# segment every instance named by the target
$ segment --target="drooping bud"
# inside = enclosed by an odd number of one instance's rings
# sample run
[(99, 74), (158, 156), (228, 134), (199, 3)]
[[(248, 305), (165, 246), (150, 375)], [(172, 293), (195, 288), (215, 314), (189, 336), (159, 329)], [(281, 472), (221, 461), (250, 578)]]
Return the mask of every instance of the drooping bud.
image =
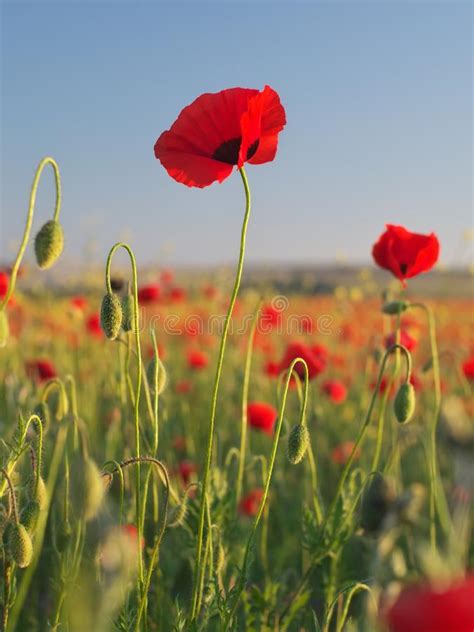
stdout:
[(36, 236), (35, 241), (35, 252), (38, 265), (41, 269), (46, 269), (51, 267), (62, 253), (64, 242), (64, 236), (62, 228), (58, 221), (54, 220), (50, 220), (44, 224)]
[(168, 521), (167, 526), (169, 528), (175, 528), (179, 527), (183, 525), (186, 518), (188, 506), (187, 503), (188, 498), (186, 494), (180, 504), (176, 506), (171, 510)]
[(308, 447), (309, 441), (309, 434), (305, 424), (299, 423), (293, 427), (288, 437), (287, 450), (287, 456), (289, 461), (293, 464), (299, 463), (303, 458)]
[(6, 345), (9, 335), (9, 325), (7, 315), (5, 310), (0, 310), (0, 349)]
[(389, 315), (396, 315), (401, 313), (408, 308), (410, 304), (406, 301), (391, 301), (386, 303), (382, 307), (382, 313)]
[(21, 522), (29, 534), (33, 534), (36, 528), (38, 520), (40, 513), (40, 505), (38, 501), (34, 500), (30, 500), (23, 509), (21, 513)]
[(24, 568), (30, 565), (33, 554), (33, 547), (31, 538), (24, 525), (20, 524), (13, 524), (9, 530), (9, 540), (8, 538), (9, 549), (11, 556), (19, 568)]
[[(158, 360), (157, 383), (157, 391), (159, 396), (163, 392), (166, 386), (167, 382), (167, 375), (166, 370), (163, 364), (159, 358)], [(156, 360), (155, 356), (151, 361), (147, 369), (147, 378), (150, 388), (154, 393), (155, 387), (155, 382)]]
[(122, 298), (121, 306), (122, 308), (122, 322), (121, 324), (122, 328), (125, 332), (134, 331), (135, 327), (135, 320), (134, 297), (130, 294), (128, 294)]
[(376, 472), (367, 485), (363, 493), (361, 505), (361, 525), (368, 533), (375, 533), (380, 530), (387, 514), (394, 502), (396, 497), (396, 492), (392, 481), (378, 472)]
[(394, 405), (394, 409), (395, 415), (399, 423), (403, 424), (408, 422), (413, 415), (416, 404), (415, 390), (413, 386), (410, 382), (405, 382), (400, 387), (395, 398)]
[(112, 340), (116, 338), (119, 333), (122, 323), (122, 307), (119, 299), (115, 294), (109, 293), (103, 297), (101, 308), (101, 326), (107, 337)]

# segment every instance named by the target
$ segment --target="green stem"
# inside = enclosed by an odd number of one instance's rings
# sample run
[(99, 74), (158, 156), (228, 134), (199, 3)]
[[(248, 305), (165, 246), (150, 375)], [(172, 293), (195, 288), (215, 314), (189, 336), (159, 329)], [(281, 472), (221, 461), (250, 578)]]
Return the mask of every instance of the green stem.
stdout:
[(236, 491), (236, 507), (238, 507), (242, 492), (247, 440), (247, 411), (250, 375), (255, 335), (258, 322), (258, 316), (262, 301), (260, 298), (254, 314), (253, 322), (250, 331), (246, 355), (244, 374), (242, 397), (241, 428), (241, 435), (239, 455), (239, 460)]
[(50, 157), (44, 157), (38, 165), (34, 178), (30, 196), (28, 214), (22, 240), (17, 256), (12, 269), (6, 294), (3, 299), (0, 305), (0, 312), (4, 309), (12, 295), (14, 291), (17, 276), (28, 242), (32, 225), (35, 207), (37, 191), (42, 173), (46, 165), (50, 164), (53, 169), (55, 177), (56, 193), (56, 204), (53, 219), (57, 220), (59, 216), (61, 205), (61, 189), (59, 167), (55, 160)]
[(136, 465), (136, 512), (138, 539), (137, 537), (138, 557), (139, 581), (141, 585), (143, 582), (143, 557), (141, 545), (143, 534), (143, 526), (141, 514), (140, 455), (140, 425), (139, 410), (142, 376), (142, 361), (140, 341), (138, 301), (138, 280), (136, 260), (133, 252), (129, 245), (123, 242), (118, 242), (111, 249), (107, 259), (105, 277), (107, 292), (112, 293), (110, 273), (111, 265), (113, 256), (117, 249), (122, 248), (128, 253), (130, 259), (132, 270), (132, 287), (134, 299), (134, 329), (137, 357), (137, 374), (136, 391), (134, 405), (135, 437)]
[(226, 316), (220, 346), (212, 395), (210, 416), (206, 456), (204, 466), (200, 510), (194, 577), (193, 593), (190, 620), (194, 621), (197, 616), (197, 607), (199, 599), (199, 593), (205, 514), (205, 509), (208, 480), (212, 457), (217, 399), (226, 345), (230, 323), (241, 281), (245, 252), (246, 236), (251, 207), (251, 198), (249, 186), (246, 174), (243, 167), (239, 171), (243, 182), (246, 199), (246, 207), (241, 234), (240, 251), (233, 291)]
[(240, 596), (245, 586), (248, 561), (252, 543), (267, 501), (270, 486), (284, 417), (288, 392), (292, 375), (296, 365), (299, 363), (303, 365), (305, 373), (304, 394), (300, 415), (300, 425), (305, 423), (308, 398), (308, 368), (306, 362), (301, 358), (295, 358), (289, 368), (279, 409), (277, 427), (275, 432), (266, 481), (260, 505), (247, 541), (242, 567), (235, 591), (234, 601), (226, 620), (224, 630), (228, 629), (235, 614)]

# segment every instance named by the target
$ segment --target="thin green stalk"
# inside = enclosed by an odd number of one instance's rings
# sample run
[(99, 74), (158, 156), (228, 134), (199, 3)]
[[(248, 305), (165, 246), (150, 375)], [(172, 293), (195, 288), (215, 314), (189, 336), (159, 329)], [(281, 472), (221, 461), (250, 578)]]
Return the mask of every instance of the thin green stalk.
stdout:
[(239, 258), (234, 286), (224, 324), (223, 334), (221, 339), (212, 396), (206, 456), (204, 465), (197, 542), (192, 603), (190, 617), (193, 622), (197, 616), (197, 606), (199, 602), (201, 563), (205, 517), (205, 509), (208, 481), (212, 457), (217, 400), (228, 333), (231, 319), (241, 281), (245, 253), (246, 237), (251, 207), (251, 197), (247, 177), (243, 167), (239, 170), (243, 182), (246, 199), (246, 208), (242, 227)]
[(130, 259), (132, 270), (132, 286), (134, 301), (134, 329), (136, 349), (137, 365), (137, 370), (136, 391), (134, 405), (135, 439), (135, 455), (137, 459), (136, 466), (136, 501), (137, 531), (138, 535), (137, 542), (138, 554), (139, 582), (143, 585), (143, 555), (141, 547), (141, 543), (143, 535), (143, 523), (141, 517), (141, 494), (140, 471), (140, 415), (139, 411), (142, 377), (142, 362), (139, 325), (138, 296), (138, 278), (136, 260), (133, 252), (129, 245), (123, 242), (118, 242), (111, 249), (107, 258), (105, 276), (107, 292), (112, 293), (110, 274), (111, 265), (113, 256), (117, 249), (122, 248), (128, 253)]
[(270, 486), (273, 473), (286, 406), (287, 397), (291, 379), (295, 366), (299, 363), (303, 365), (305, 373), (304, 394), (300, 415), (300, 423), (305, 424), (308, 396), (308, 368), (306, 362), (301, 358), (295, 358), (289, 368), (278, 414), (277, 426), (275, 431), (272, 449), (266, 481), (261, 502), (247, 541), (242, 567), (235, 591), (235, 594), (232, 606), (225, 622), (224, 630), (227, 630), (235, 614), (240, 596), (245, 586), (246, 577), (250, 551), (255, 535), (257, 529), (267, 501)]
[(61, 191), (60, 174), (58, 165), (54, 159), (50, 157), (46, 157), (41, 160), (38, 166), (35, 174), (32, 186), (29, 203), (28, 213), (22, 240), (16, 259), (13, 265), (6, 294), (0, 304), (0, 312), (4, 309), (12, 295), (14, 291), (17, 276), (28, 242), (31, 230), (34, 214), (37, 191), (43, 170), (46, 165), (50, 164), (54, 171), (56, 190), (56, 201), (53, 219), (58, 221), (61, 205)]
[(248, 423), (247, 414), (250, 375), (255, 335), (258, 322), (258, 315), (263, 301), (260, 299), (254, 314), (252, 325), (250, 330), (245, 362), (242, 398), (241, 425), (241, 434), (238, 471), (236, 489), (236, 507), (238, 507), (242, 492), (247, 440), (247, 427)]

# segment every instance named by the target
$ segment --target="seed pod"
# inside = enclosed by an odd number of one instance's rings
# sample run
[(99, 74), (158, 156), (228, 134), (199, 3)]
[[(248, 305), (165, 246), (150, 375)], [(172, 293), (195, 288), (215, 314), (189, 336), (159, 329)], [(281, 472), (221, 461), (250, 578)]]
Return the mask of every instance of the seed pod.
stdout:
[(414, 412), (416, 403), (415, 389), (411, 383), (405, 382), (400, 387), (397, 393), (394, 403), (394, 409), (395, 415), (399, 423), (403, 424), (408, 422), (411, 418)]
[(80, 499), (82, 511), (85, 521), (89, 521), (95, 518), (99, 511), (104, 495), (104, 486), (100, 472), (94, 461), (87, 457), (78, 475), (81, 477), (80, 486), (82, 493)]
[(0, 310), (0, 349), (6, 345), (9, 335), (9, 325), (7, 315), (5, 310)]
[(289, 461), (293, 464), (299, 463), (303, 458), (307, 449), (309, 441), (309, 434), (305, 424), (298, 423), (300, 424), (295, 425), (289, 434), (287, 446), (287, 456)]
[(396, 315), (403, 312), (409, 307), (409, 303), (405, 301), (391, 301), (386, 303), (382, 307), (382, 312), (388, 315)]
[[(163, 392), (166, 386), (167, 382), (167, 375), (166, 370), (163, 364), (159, 358), (158, 360), (157, 388), (158, 394), (159, 395)], [(150, 363), (147, 369), (147, 378), (150, 388), (154, 393), (155, 385), (155, 376), (156, 358), (153, 358)]]
[(379, 531), (389, 510), (392, 506), (396, 497), (396, 493), (392, 481), (381, 474), (376, 472), (367, 485), (363, 493), (361, 505), (361, 526), (369, 533), (375, 533)]
[(36, 500), (30, 500), (23, 509), (21, 513), (21, 522), (29, 534), (33, 534), (36, 528), (40, 512), (40, 503)]
[(23, 525), (19, 523), (20, 524), (13, 524), (9, 530), (9, 540), (8, 538), (9, 549), (11, 556), (19, 568), (24, 568), (30, 565), (33, 554), (33, 547), (31, 538)]
[(36, 236), (35, 241), (35, 252), (38, 265), (41, 269), (46, 269), (51, 267), (62, 253), (64, 242), (64, 236), (62, 228), (58, 221), (54, 220), (50, 220), (44, 224)]
[(134, 331), (135, 327), (135, 317), (134, 302), (134, 298), (131, 294), (127, 294), (127, 295), (123, 297), (121, 302), (122, 312), (122, 322), (121, 324), (122, 328), (125, 332)]
[(122, 323), (122, 307), (119, 299), (115, 294), (109, 293), (103, 297), (101, 308), (101, 326), (107, 337), (112, 340), (116, 338), (119, 333)]
[(41, 510), (45, 509), (47, 505), (48, 500), (48, 496), (46, 486), (44, 479), (40, 476), (38, 481), (38, 485), (36, 491), (36, 495), (34, 499), (37, 501)]

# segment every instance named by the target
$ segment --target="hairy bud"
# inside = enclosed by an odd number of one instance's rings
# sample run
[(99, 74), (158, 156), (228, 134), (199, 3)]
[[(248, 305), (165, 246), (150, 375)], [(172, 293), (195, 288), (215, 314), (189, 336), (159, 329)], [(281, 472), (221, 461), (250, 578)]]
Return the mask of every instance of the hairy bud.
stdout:
[(46, 269), (51, 267), (62, 253), (64, 242), (64, 237), (62, 228), (58, 221), (54, 220), (50, 220), (44, 224), (36, 236), (35, 241), (35, 252), (38, 265), (41, 269)]
[(34, 500), (30, 500), (23, 509), (21, 513), (21, 521), (25, 528), (29, 534), (33, 534), (36, 528), (38, 520), (40, 513), (40, 505), (38, 501)]
[[(159, 358), (158, 360), (157, 383), (157, 391), (160, 395), (164, 390), (166, 386), (167, 382), (167, 375), (166, 370), (163, 364)], [(155, 389), (155, 380), (156, 362), (156, 358), (153, 358), (150, 363), (147, 369), (147, 379), (151, 390), (154, 391)]]
[(101, 308), (101, 326), (107, 337), (112, 340), (116, 338), (119, 333), (122, 323), (122, 308), (120, 300), (115, 294), (108, 293), (103, 297)]
[(400, 387), (395, 398), (394, 405), (394, 409), (395, 415), (399, 423), (403, 424), (409, 422), (415, 410), (416, 402), (415, 389), (411, 383), (405, 382)]
[(22, 524), (13, 524), (9, 530), (9, 535), (8, 542), (10, 554), (16, 564), (20, 568), (24, 568), (30, 565), (33, 554), (33, 547), (31, 538), (26, 529)]
[(135, 329), (135, 319), (134, 298), (131, 294), (127, 294), (127, 295), (123, 297), (121, 302), (122, 312), (122, 322), (121, 324), (122, 328), (125, 332), (134, 331)]
[(382, 313), (389, 315), (396, 315), (403, 312), (409, 307), (409, 303), (405, 301), (391, 301), (385, 303), (382, 307)]
[(287, 456), (289, 461), (293, 464), (299, 463), (303, 458), (308, 447), (309, 439), (309, 434), (306, 425), (299, 423), (293, 427), (288, 437), (287, 450)]

